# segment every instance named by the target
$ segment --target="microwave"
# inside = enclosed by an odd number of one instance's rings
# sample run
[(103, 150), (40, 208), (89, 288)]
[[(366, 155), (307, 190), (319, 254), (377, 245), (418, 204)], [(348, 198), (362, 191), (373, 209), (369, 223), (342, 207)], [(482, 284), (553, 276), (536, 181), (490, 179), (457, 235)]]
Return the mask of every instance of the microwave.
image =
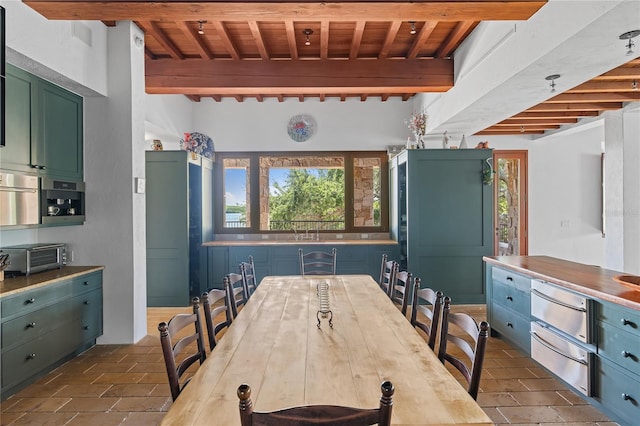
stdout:
[(38, 272), (61, 268), (66, 265), (66, 245), (62, 243), (46, 243), (44, 244), (29, 244), (6, 247), (0, 249), (0, 254), (8, 254), (9, 265), (5, 270), (6, 273), (28, 275)]

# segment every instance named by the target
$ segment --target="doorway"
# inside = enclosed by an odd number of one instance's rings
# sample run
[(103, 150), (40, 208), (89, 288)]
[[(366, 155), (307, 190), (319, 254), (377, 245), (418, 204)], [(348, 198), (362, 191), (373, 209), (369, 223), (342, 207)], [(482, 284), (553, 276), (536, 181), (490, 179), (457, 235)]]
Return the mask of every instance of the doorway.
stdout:
[(494, 220), (496, 236), (494, 246), (494, 254), (501, 256), (528, 255), (528, 231), (527, 198), (528, 184), (527, 180), (528, 174), (528, 159), (526, 150), (493, 150), (493, 161), (496, 171), (494, 186)]

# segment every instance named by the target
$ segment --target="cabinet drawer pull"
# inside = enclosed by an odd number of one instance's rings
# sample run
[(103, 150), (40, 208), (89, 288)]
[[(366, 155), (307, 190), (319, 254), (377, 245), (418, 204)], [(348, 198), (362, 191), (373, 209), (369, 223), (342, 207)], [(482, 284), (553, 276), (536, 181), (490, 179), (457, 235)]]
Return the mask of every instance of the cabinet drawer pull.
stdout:
[(88, 301), (89, 300), (85, 301), (84, 302), (85, 305), (89, 305), (91, 303)]
[(36, 358), (36, 353), (32, 353), (27, 355), (27, 360), (31, 360)]
[(507, 276), (506, 279), (508, 281), (512, 281), (512, 282), (514, 281), (513, 277), (509, 276)]
[(505, 298), (509, 301), (513, 301), (513, 297), (512, 296), (508, 296)]
[(27, 323), (27, 328), (35, 328), (36, 324), (36, 322), (32, 322), (28, 324)]
[(89, 330), (89, 326), (83, 326), (84, 331), (85, 330)]
[(83, 285), (88, 286), (89, 285), (88, 281), (84, 281), (83, 284)]
[(30, 298), (26, 300), (26, 304), (31, 304), (35, 303), (36, 299), (34, 298)]
[(513, 328), (513, 324), (510, 322), (508, 322), (506, 323), (507, 327)]
[(621, 397), (622, 397), (623, 400), (628, 401), (632, 401), (634, 400), (630, 395), (626, 393), (622, 393)]
[(633, 327), (635, 324), (630, 320), (622, 317), (621, 322), (623, 326), (629, 325)]

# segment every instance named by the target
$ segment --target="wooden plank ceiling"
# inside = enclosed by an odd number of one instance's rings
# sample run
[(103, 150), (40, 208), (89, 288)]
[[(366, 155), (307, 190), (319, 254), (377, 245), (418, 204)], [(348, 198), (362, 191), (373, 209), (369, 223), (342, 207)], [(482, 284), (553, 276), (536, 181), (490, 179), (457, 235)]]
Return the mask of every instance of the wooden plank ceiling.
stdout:
[(133, 20), (145, 33), (146, 93), (163, 94), (183, 94), (196, 101), (208, 96), (217, 101), (229, 96), (241, 102), (248, 97), (261, 101), (269, 96), (281, 100), (292, 97), (303, 101), (308, 98), (318, 98), (322, 101), (330, 97), (345, 99), (355, 97), (364, 101), (369, 97), (410, 99), (417, 92), (445, 92), (454, 85), (452, 53), (479, 22), (487, 20), (526, 20), (544, 5), (547, 0), (445, 0), (320, 2), (306, 0), (290, 1), (228, 1), (70, 0), (23, 0), (47, 19), (70, 20), (99, 20), (110, 26), (121, 20)]
[(603, 111), (621, 109), (628, 102), (640, 101), (640, 59), (634, 59), (627, 63), (575, 87), (481, 131), (475, 135), (543, 134), (547, 131), (558, 129), (564, 125), (577, 123), (579, 119), (599, 116)]

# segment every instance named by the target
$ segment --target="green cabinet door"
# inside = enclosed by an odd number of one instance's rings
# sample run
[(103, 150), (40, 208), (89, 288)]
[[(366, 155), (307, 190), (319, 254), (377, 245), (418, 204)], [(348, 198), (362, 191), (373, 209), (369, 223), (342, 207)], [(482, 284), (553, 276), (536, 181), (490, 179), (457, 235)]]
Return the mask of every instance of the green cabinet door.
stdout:
[(408, 259), (407, 270), (431, 287), (441, 291), (452, 299), (452, 303), (461, 304), (486, 303), (483, 256), (493, 254), (493, 240), (492, 223), (493, 219), (492, 186), (483, 184), (482, 173), (486, 166), (486, 160), (492, 158), (492, 150), (409, 150), (407, 158), (406, 194), (407, 212), (407, 251)]
[(62, 179), (83, 180), (83, 101), (81, 97), (11, 65), (7, 65), (6, 96), (6, 146), (0, 150), (0, 168), (8, 170), (37, 172), (38, 174)]
[(40, 81), (38, 88), (38, 134), (35, 152), (36, 159), (35, 163), (44, 167), (44, 172), (47, 176), (82, 180), (83, 170), (83, 139), (82, 135), (83, 117), (83, 105), (82, 98), (59, 87), (45, 81)]
[(36, 81), (34, 77), (27, 73), (10, 65), (7, 65), (6, 86), (6, 107), (5, 111), (6, 133), (6, 146), (0, 149), (0, 168), (8, 170), (23, 171), (31, 171), (31, 158), (32, 118), (31, 119), (32, 103), (34, 102)]

